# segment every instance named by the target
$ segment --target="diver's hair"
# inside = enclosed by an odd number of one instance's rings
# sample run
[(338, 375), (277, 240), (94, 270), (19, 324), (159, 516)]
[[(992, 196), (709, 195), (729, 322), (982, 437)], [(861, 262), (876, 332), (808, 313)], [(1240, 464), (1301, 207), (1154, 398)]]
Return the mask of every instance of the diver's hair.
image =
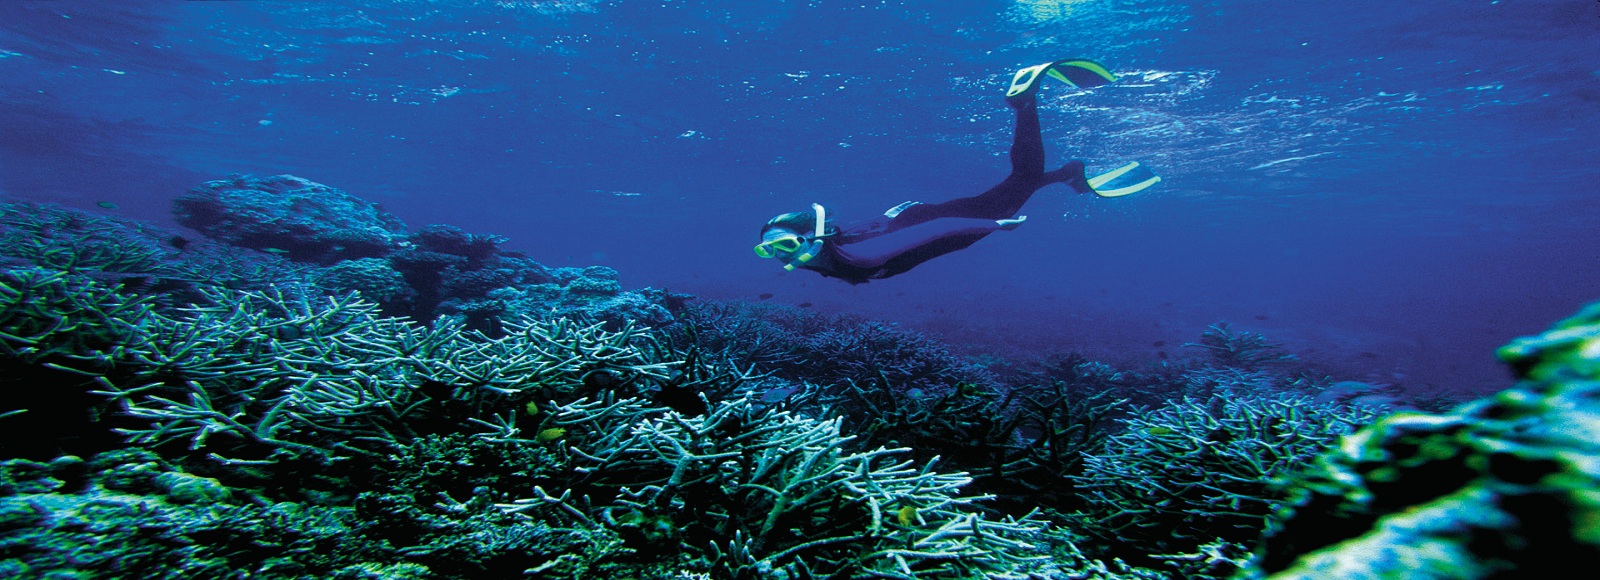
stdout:
[[(814, 233), (816, 216), (814, 210), (807, 210), (803, 211), (787, 213), (774, 217), (765, 224), (761, 230), (763, 236), (771, 230), (780, 228), (794, 231), (803, 235), (809, 235)], [(824, 231), (826, 236), (836, 234), (839, 229), (833, 225), (831, 219), (825, 219)]]

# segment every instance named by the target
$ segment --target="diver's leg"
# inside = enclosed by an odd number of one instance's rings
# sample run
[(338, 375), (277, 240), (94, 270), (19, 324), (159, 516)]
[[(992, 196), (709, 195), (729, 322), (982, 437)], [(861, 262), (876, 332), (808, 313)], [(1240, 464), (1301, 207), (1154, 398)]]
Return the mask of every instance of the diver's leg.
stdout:
[(1023, 97), (1008, 98), (1007, 102), (1016, 112), (1016, 127), (1011, 152), (1012, 172), (1001, 183), (978, 195), (930, 204), (919, 204), (906, 208), (888, 224), (891, 231), (943, 217), (997, 219), (1012, 218), (1038, 189), (1047, 184), (1065, 180), (1050, 180), (1044, 169), (1045, 157), (1036, 99), (1029, 94)]
[(1010, 98), (1006, 101), (1017, 113), (1013, 144), (1010, 153), (1012, 165), (1012, 177), (1025, 176), (1036, 176), (1045, 173), (1045, 156), (1036, 98), (1031, 94), (1024, 98)]

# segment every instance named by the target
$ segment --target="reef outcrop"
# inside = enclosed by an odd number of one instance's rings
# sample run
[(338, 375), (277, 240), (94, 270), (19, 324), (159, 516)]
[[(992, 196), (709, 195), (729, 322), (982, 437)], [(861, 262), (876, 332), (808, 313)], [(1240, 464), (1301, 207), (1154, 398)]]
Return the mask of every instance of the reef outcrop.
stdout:
[(1516, 387), (1441, 415), (1399, 413), (1360, 431), (1322, 458), (1313, 472), (1298, 481), (1295, 505), (1263, 545), (1258, 573), (1276, 580), (1326, 578), (1412, 578), (1461, 579), (1566, 577), (1600, 559), (1600, 306), (1598, 302), (1539, 336), (1517, 339), (1498, 353), (1524, 380)]
[(259, 177), (236, 175), (204, 183), (177, 198), (173, 209), (178, 222), (223, 245), (254, 250), (318, 268), (316, 282), (330, 291), (357, 291), (380, 305), (386, 313), (426, 320), (442, 315), (461, 317), (474, 329), (497, 334), (501, 318), (578, 314), (612, 322), (633, 321), (655, 326), (671, 323), (673, 310), (688, 297), (658, 290), (624, 291), (616, 271), (608, 267), (550, 268), (520, 253), (501, 249), (505, 236), (471, 233), (452, 225), (430, 224), (413, 232), (397, 217), (379, 206), (338, 189), (291, 175)]
[(281, 252), (291, 260), (328, 265), (340, 260), (384, 256), (406, 236), (404, 223), (376, 204), (364, 201), (341, 190), (291, 175), (279, 175), (262, 178), (236, 175), (227, 179), (209, 181), (180, 196), (175, 202), (174, 212), (180, 224), (195, 229), (207, 237), (230, 245), (257, 250)]

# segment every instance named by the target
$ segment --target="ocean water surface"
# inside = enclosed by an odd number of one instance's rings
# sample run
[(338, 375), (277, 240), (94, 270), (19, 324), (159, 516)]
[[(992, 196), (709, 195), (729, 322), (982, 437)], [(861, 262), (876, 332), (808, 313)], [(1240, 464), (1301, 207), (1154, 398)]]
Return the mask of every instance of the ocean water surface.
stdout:
[[(606, 265), (621, 271), (624, 287), (655, 286), (712, 299), (766, 299), (895, 322), (949, 342), (965, 353), (1031, 357), (1074, 351), (1126, 361), (1159, 361), (1218, 321), (1268, 336), (1342, 378), (1483, 394), (1510, 381), (1492, 351), (1513, 337), (1537, 332), (1600, 295), (1600, 4), (1584, 0), (1346, 1), (1342, 2), (1085, 0), (917, 1), (594, 1), (82, 2), (0, 1), (0, 194), (172, 225), (171, 199), (202, 182), (233, 174), (294, 174), (379, 203), (414, 227), (439, 222), (509, 237), (508, 246), (552, 266)], [(872, 215), (905, 200), (934, 201), (980, 192), (1005, 175), (1012, 116), (1001, 97), (1014, 69), (1066, 57), (1095, 58), (1123, 77), (1114, 85), (1083, 92), (1048, 84), (1039, 97), (1051, 167), (1075, 157), (1098, 169), (1140, 159), (1165, 178), (1159, 186), (1131, 197), (1095, 200), (1058, 186), (1040, 192), (1024, 210), (1028, 223), (897, 277), (858, 286), (781, 268), (750, 253), (762, 222), (821, 201), (845, 220)]]

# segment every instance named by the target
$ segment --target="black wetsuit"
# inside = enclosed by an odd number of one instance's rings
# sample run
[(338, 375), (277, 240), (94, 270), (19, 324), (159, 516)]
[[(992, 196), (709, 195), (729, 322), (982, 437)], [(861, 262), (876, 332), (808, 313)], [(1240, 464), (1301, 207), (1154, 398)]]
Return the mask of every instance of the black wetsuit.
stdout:
[(1045, 157), (1036, 99), (1030, 96), (1007, 100), (1017, 113), (1017, 123), (1011, 152), (1012, 171), (1003, 181), (979, 195), (930, 204), (909, 202), (893, 208), (881, 216), (842, 227), (838, 233), (827, 238), (820, 253), (801, 267), (855, 284), (897, 275), (935, 257), (967, 247), (1002, 227), (995, 220), (1012, 219), (1036, 191), (1050, 184), (1065, 183), (1082, 193), (1091, 192), (1085, 179), (1083, 162), (1074, 160), (1054, 171), (1045, 171)]

